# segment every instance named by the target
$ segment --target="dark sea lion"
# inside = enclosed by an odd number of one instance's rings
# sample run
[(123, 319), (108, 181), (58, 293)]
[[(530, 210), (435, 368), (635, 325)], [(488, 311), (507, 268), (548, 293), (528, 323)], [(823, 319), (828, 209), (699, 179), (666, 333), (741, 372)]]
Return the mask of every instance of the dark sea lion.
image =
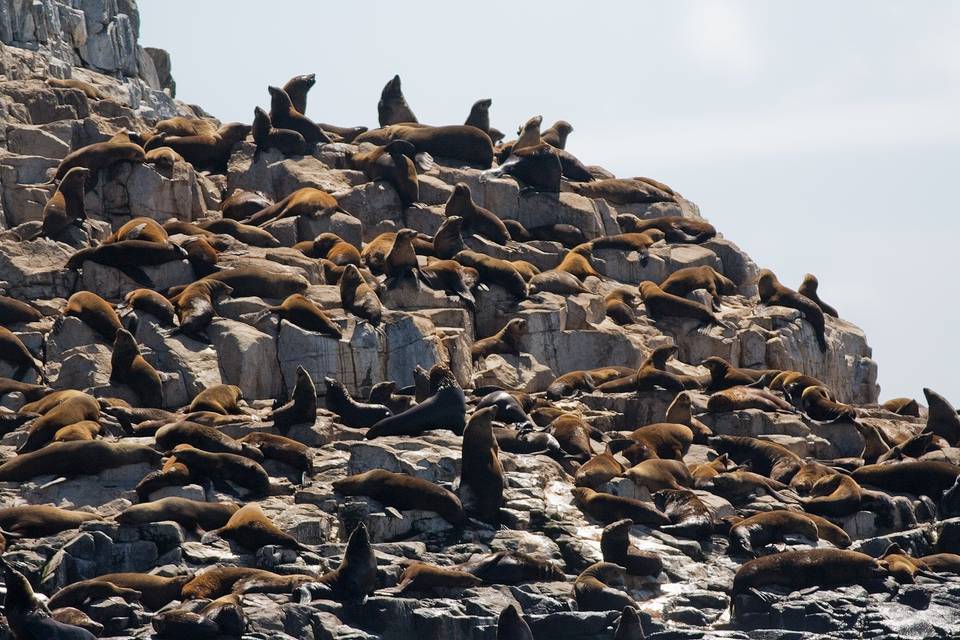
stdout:
[[(676, 200), (673, 194), (662, 189), (657, 186), (641, 180), (630, 178), (611, 178), (584, 182), (574, 182), (570, 184), (574, 192), (586, 197), (596, 199), (602, 198), (615, 205), (646, 204), (661, 202), (672, 202)], [(624, 229), (630, 232), (634, 229)]]
[(843, 419), (850, 420), (856, 420), (858, 413), (853, 406), (837, 402), (831, 399), (829, 390), (821, 386), (813, 386), (805, 388), (801, 395), (801, 408), (806, 415), (813, 420), (824, 422), (830, 422)]
[(735, 411), (747, 409), (757, 409), (767, 412), (793, 412), (793, 406), (771, 393), (761, 389), (742, 386), (737, 386), (712, 394), (708, 401), (707, 408), (708, 412), (713, 413)]
[(640, 576), (656, 576), (662, 571), (663, 563), (659, 556), (655, 552), (640, 551), (630, 543), (629, 533), (634, 521), (627, 519), (622, 519), (611, 523), (604, 527), (601, 536), (601, 551), (604, 562), (608, 562), (623, 566), (628, 574)]
[(160, 408), (164, 405), (163, 396), (163, 385), (159, 374), (142, 356), (138, 346), (132, 334), (124, 329), (119, 329), (116, 334), (111, 359), (111, 382), (128, 385), (136, 394), (142, 407)]
[(511, 176), (520, 183), (522, 192), (528, 190), (549, 193), (559, 193), (563, 167), (553, 148), (546, 144), (539, 144), (513, 151), (498, 167), (485, 171), (481, 176), (481, 182), (488, 177), (501, 177), (505, 175)]
[(575, 486), (582, 486), (597, 490), (612, 479), (620, 476), (626, 471), (626, 467), (616, 459), (615, 452), (629, 445), (629, 441), (620, 440), (607, 443), (606, 449), (603, 453), (595, 455), (577, 469), (574, 480)]
[(461, 229), (469, 234), (477, 233), (498, 244), (505, 245), (511, 238), (506, 226), (495, 213), (476, 204), (473, 200), (469, 186), (465, 183), (458, 182), (445, 205), (445, 216), (459, 216), (463, 220)]
[(431, 126), (408, 124), (394, 124), (378, 130), (365, 132), (355, 139), (355, 143), (370, 142), (383, 145), (396, 140), (405, 140), (413, 145), (417, 153), (428, 153), (434, 156), (458, 161), (484, 168), (489, 167), (493, 159), (493, 145), (488, 135), (475, 127), (462, 125)]
[(639, 284), (640, 295), (643, 300), (646, 309), (651, 318), (655, 320), (666, 317), (690, 318), (711, 325), (723, 325), (722, 321), (704, 304), (664, 292), (659, 286), (650, 281), (645, 281)]
[(781, 284), (770, 269), (762, 269), (758, 277), (758, 286), (761, 303), (770, 306), (781, 306), (797, 309), (813, 328), (821, 351), (826, 352), (827, 346), (825, 336), (825, 328), (824, 313), (815, 302)]
[(707, 538), (713, 533), (714, 527), (713, 518), (709, 509), (703, 501), (692, 491), (685, 489), (661, 489), (653, 494), (654, 502), (659, 509), (669, 517), (671, 524), (659, 527), (660, 531), (676, 536), (698, 539)]
[(0, 324), (7, 326), (15, 324), (34, 322), (39, 320), (43, 317), (41, 313), (29, 304), (20, 301), (6, 296), (0, 296)]
[(593, 454), (590, 442), (591, 436), (594, 432), (593, 428), (577, 414), (565, 412), (556, 417), (548, 426), (549, 433), (558, 441), (564, 452), (581, 463), (587, 462)]
[[(339, 206), (336, 199), (324, 190), (311, 187), (304, 187), (296, 190), (276, 203), (268, 206), (253, 214), (245, 220), (246, 225), (264, 226), (270, 222), (287, 218), (305, 217), (316, 218), (335, 212)], [(261, 228), (260, 233), (266, 233)]]
[(0, 360), (8, 363), (18, 368), (13, 375), (18, 379), (23, 377), (29, 369), (35, 369), (42, 382), (46, 381), (42, 363), (34, 357), (23, 343), (20, 338), (6, 328), (0, 325)]
[(506, 485), (505, 474), (499, 458), (499, 447), (493, 434), (491, 422), (496, 411), (492, 406), (474, 412), (463, 431), (460, 484), (461, 489), (467, 487), (475, 498), (477, 515), (484, 522), (496, 523), (500, 521), (499, 510), (504, 504), (503, 492)]
[(103, 242), (104, 245), (126, 240), (141, 240), (160, 243), (167, 242), (169, 238), (167, 231), (157, 222), (151, 218), (142, 216), (133, 218), (121, 226), (108, 236)]
[(39, 400), (53, 391), (52, 388), (45, 385), (25, 383), (10, 378), (0, 377), (0, 397), (9, 393), (20, 393), (27, 402), (33, 402)]
[(541, 132), (540, 137), (543, 142), (559, 149), (565, 149), (566, 140), (569, 135), (574, 129), (570, 123), (564, 120), (560, 120)]
[(631, 367), (603, 367), (586, 371), (572, 371), (557, 377), (547, 388), (546, 395), (548, 399), (555, 400), (572, 395), (578, 391), (587, 392), (593, 391), (597, 386), (609, 381), (623, 378), (635, 374), (636, 370)]
[(313, 466), (311, 448), (299, 442), (283, 436), (264, 432), (251, 432), (237, 440), (245, 444), (257, 447), (266, 459), (276, 460), (306, 473), (312, 473)]
[(338, 415), (342, 424), (352, 428), (368, 428), (392, 415), (390, 409), (383, 405), (362, 403), (354, 400), (342, 383), (331, 377), (326, 377), (324, 381), (327, 389), (326, 398), (326, 408)]
[(470, 560), (457, 565), (458, 568), (480, 578), (487, 584), (504, 584), (513, 585), (528, 582), (553, 581), (562, 581), (566, 579), (562, 570), (552, 562), (539, 557), (516, 551), (500, 551), (495, 553), (472, 557)]
[(491, 128), (490, 126), (489, 109), (492, 104), (492, 99), (487, 98), (478, 100), (473, 104), (467, 118), (463, 124), (474, 127), (483, 131), (489, 135), (493, 143), (496, 144), (498, 140), (503, 138), (503, 133)]
[(220, 629), (216, 622), (199, 613), (182, 609), (168, 609), (158, 613), (151, 619), (151, 625), (156, 633), (155, 638), (188, 638), (192, 640), (201, 640), (212, 639), (220, 637)]
[(702, 488), (727, 499), (735, 504), (746, 501), (754, 496), (768, 494), (772, 496), (782, 503), (790, 503), (795, 501), (780, 493), (789, 486), (756, 473), (738, 470), (720, 473), (714, 476), (709, 481), (699, 484)]
[(843, 517), (850, 515), (861, 509), (863, 501), (863, 491), (855, 479), (846, 475), (837, 473), (818, 479), (811, 487), (809, 493), (810, 497), (802, 501), (804, 509), (810, 513), (824, 516)]
[(337, 568), (321, 576), (314, 582), (305, 584), (298, 590), (301, 604), (306, 604), (315, 595), (332, 594), (336, 599), (351, 600), (359, 600), (369, 595), (375, 590), (377, 582), (377, 565), (376, 556), (371, 545), (368, 532), (365, 526), (361, 521), (350, 535), (344, 555)]
[(413, 144), (403, 139), (396, 139), (370, 150), (361, 149), (351, 156), (351, 161), (356, 169), (363, 171), (371, 181), (382, 180), (391, 184), (396, 191), (403, 207), (408, 207), (419, 201), (419, 187), (415, 162), (416, 150)]
[(297, 366), (296, 380), (291, 400), (285, 404), (274, 409), (271, 414), (274, 427), (282, 433), (287, 433), (294, 425), (303, 424), (312, 426), (316, 419), (317, 409), (317, 393), (315, 385), (310, 375), (303, 366)]
[(116, 339), (117, 332), (123, 329), (122, 323), (111, 305), (105, 300), (93, 292), (87, 291), (79, 291), (71, 296), (63, 313), (64, 316), (73, 316), (78, 318), (102, 337), (107, 343), (112, 345)]
[[(254, 568), (216, 565), (192, 576), (182, 586), (181, 592), (178, 598), (183, 600), (210, 599), (219, 598), (234, 592), (240, 593), (242, 584), (248, 581), (254, 587), (257, 580), (264, 581), (259, 587), (264, 588), (275, 579), (282, 577), (272, 572)], [(287, 583), (289, 587), (286, 593), (292, 593), (294, 587), (292, 581)], [(299, 576), (305, 581), (316, 578), (313, 576)], [(294, 578), (294, 575), (283, 577)]]
[(71, 225), (80, 225), (86, 218), (84, 202), (85, 184), (90, 171), (83, 167), (78, 166), (67, 171), (54, 193), (44, 207), (41, 231), (42, 236), (57, 240)]
[[(565, 271), (558, 271), (554, 269), (550, 269), (535, 275), (528, 281), (530, 294), (545, 292), (554, 293), (563, 296), (569, 296), (593, 292), (584, 286), (578, 278)], [(611, 297), (616, 295), (612, 292)]]
[(636, 523), (651, 526), (661, 526), (671, 524), (669, 518), (650, 503), (646, 503), (639, 500), (598, 492), (586, 487), (575, 487), (571, 491), (578, 506), (590, 517), (604, 524), (608, 524), (623, 519), (629, 519)]
[(516, 605), (511, 604), (504, 608), (498, 616), (496, 640), (534, 640), (534, 636), (529, 626), (521, 616)]
[(384, 273), (386, 258), (390, 251), (396, 239), (396, 232), (389, 231), (379, 234), (370, 241), (365, 244), (361, 252), (361, 258), (363, 263), (375, 274), (380, 275)]
[(48, 505), (21, 505), (12, 507), (0, 508), (0, 530), (28, 538), (38, 538), (54, 535), (66, 530), (77, 529), (84, 522), (102, 520), (98, 514), (85, 511), (68, 510)]
[(653, 229), (658, 229), (666, 234), (665, 239), (671, 243), (682, 243), (699, 244), (716, 236), (716, 229), (704, 220), (679, 216), (671, 216), (654, 218), (646, 220), (642, 220), (630, 214), (622, 214), (617, 216), (617, 220), (624, 232), (643, 232)]
[(188, 253), (182, 247), (168, 242), (161, 243), (141, 240), (125, 240), (90, 248), (80, 249), (72, 255), (65, 265), (66, 269), (75, 270), (82, 269), (84, 262), (91, 262), (116, 268), (141, 285), (150, 288), (154, 285), (149, 277), (142, 271), (142, 266), (155, 266), (186, 259)]
[(566, 253), (560, 263), (553, 270), (568, 273), (583, 281), (588, 277), (594, 277), (602, 280), (607, 279), (601, 273), (596, 270), (591, 261), (592, 254), (589, 242), (576, 247), (572, 250)]
[(210, 342), (203, 332), (216, 314), (216, 303), (232, 294), (234, 288), (217, 280), (202, 279), (189, 285), (173, 299), (179, 322), (178, 331), (192, 338), (205, 342)]
[(513, 264), (508, 261), (491, 257), (471, 250), (463, 250), (456, 254), (453, 259), (464, 266), (476, 269), (483, 282), (498, 284), (519, 301), (527, 297), (528, 290), (526, 282)]
[(699, 363), (710, 371), (710, 381), (706, 387), (707, 391), (718, 391), (737, 386), (749, 386), (758, 383), (763, 377), (778, 373), (776, 370), (751, 369), (735, 367), (723, 358), (716, 356), (711, 356)]
[(37, 598), (29, 582), (24, 575), (10, 566), (4, 558), (0, 557), (0, 568), (3, 572), (6, 592), (3, 608), (3, 613), (16, 640), (94, 640), (95, 636), (85, 629), (60, 622), (51, 616), (49, 609)]
[(448, 429), (458, 434), (462, 433), (466, 422), (466, 405), (464, 393), (450, 370), (444, 368), (437, 391), (433, 395), (402, 413), (384, 418), (375, 423), (367, 432), (365, 437), (369, 439), (392, 435), (418, 435), (428, 430), (439, 429)]
[(960, 475), (960, 467), (951, 463), (936, 461), (903, 461), (895, 463), (866, 465), (853, 471), (851, 476), (860, 486), (867, 485), (886, 491), (918, 495), (926, 495), (938, 501), (942, 493), (953, 486)]
[(351, 264), (345, 267), (339, 283), (341, 302), (343, 309), (363, 320), (367, 321), (374, 327), (379, 326), (382, 320), (383, 308), (379, 298), (371, 286), (367, 284), (357, 267)]
[(139, 602), (143, 596), (140, 590), (118, 586), (110, 582), (94, 579), (77, 581), (60, 589), (52, 595), (48, 602), (48, 606), (52, 609), (61, 609), (71, 607), (82, 607), (91, 602), (112, 597), (118, 597), (128, 602)]
[(459, 297), (465, 306), (469, 309), (475, 309), (476, 300), (471, 289), (479, 279), (479, 273), (474, 269), (462, 266), (459, 262), (452, 260), (435, 260), (420, 269), (421, 279), (431, 288), (437, 291), (443, 291), (446, 295)]
[(797, 292), (811, 300), (822, 310), (824, 314), (835, 317), (839, 317), (837, 310), (821, 300), (818, 294), (818, 287), (819, 283), (817, 279), (814, 275), (807, 273), (804, 277), (802, 282)]
[(683, 268), (671, 273), (659, 286), (664, 292), (674, 295), (683, 297), (695, 290), (700, 289), (707, 290), (713, 301), (714, 310), (719, 310), (721, 305), (721, 295), (734, 295), (738, 291), (735, 283), (709, 266), (705, 266)]
[(228, 480), (241, 487), (250, 491), (253, 497), (261, 497), (267, 495), (270, 485), (270, 477), (259, 463), (247, 457), (226, 453), (213, 453), (200, 450), (187, 445), (180, 445), (174, 449), (173, 454), (177, 461), (182, 462), (192, 473), (207, 477), (213, 480)]
[(579, 611), (601, 611), (620, 610), (628, 606), (636, 608), (638, 604), (625, 592), (608, 586), (607, 582), (614, 578), (622, 577), (624, 569), (617, 565), (606, 562), (598, 562), (590, 566), (578, 575), (574, 583), (574, 594)]
[(258, 148), (264, 151), (275, 149), (284, 155), (302, 156), (306, 154), (308, 149), (307, 143), (303, 135), (298, 131), (286, 128), (277, 128), (273, 126), (269, 115), (261, 107), (255, 107), (252, 130), (254, 142)]
[(417, 119), (408, 105), (402, 92), (400, 76), (396, 74), (383, 88), (378, 106), (378, 119), (381, 127), (401, 123), (418, 123)]
[(0, 481), (27, 481), (37, 476), (50, 474), (67, 477), (96, 474), (104, 470), (130, 464), (142, 463), (155, 464), (160, 463), (160, 454), (151, 448), (143, 445), (120, 442), (111, 443), (100, 440), (86, 441), (58, 442), (51, 443), (35, 451), (19, 455), (0, 464)]
[(915, 399), (902, 397), (885, 401), (880, 407), (895, 414), (906, 416), (920, 417), (919, 405)]
[(292, 536), (281, 530), (263, 511), (259, 504), (253, 503), (248, 503), (232, 514), (226, 524), (219, 528), (208, 531), (200, 541), (205, 542), (214, 536), (233, 541), (246, 548), (255, 551), (266, 545), (271, 545), (299, 550), (308, 550), (309, 547), (301, 543)]
[(933, 433), (942, 437), (949, 443), (955, 446), (960, 440), (960, 418), (951, 403), (939, 394), (928, 388), (924, 388), (924, 394), (928, 404), (927, 422), (923, 432), (928, 433)]
[(413, 276), (419, 271), (417, 258), (413, 243), (418, 234), (414, 229), (402, 228), (395, 233), (393, 242), (385, 257), (383, 265), (388, 287), (394, 286), (406, 277)]
[(605, 315), (610, 318), (618, 325), (622, 326), (637, 323), (635, 307), (640, 301), (637, 293), (625, 287), (618, 287), (606, 295), (604, 299)]
[(776, 443), (752, 437), (718, 435), (709, 439), (709, 445), (721, 454), (726, 454), (738, 464), (748, 464), (752, 471), (769, 477), (779, 482), (789, 483), (804, 464), (801, 458), (785, 447)]
[(236, 502), (206, 502), (177, 497), (167, 497), (155, 501), (132, 505), (116, 515), (116, 521), (123, 525), (134, 526), (163, 521), (175, 521), (189, 531), (210, 531), (226, 525), (230, 518), (240, 507)]
[(644, 640), (645, 637), (640, 617), (636, 609), (631, 606), (624, 607), (614, 633), (614, 640)]
[(558, 242), (564, 247), (570, 249), (589, 242), (583, 230), (574, 225), (568, 224), (551, 224), (539, 225), (535, 227), (531, 227), (528, 232), (532, 239), (554, 242)]
[(463, 218), (456, 215), (447, 215), (434, 235), (433, 246), (436, 257), (443, 259), (451, 259), (458, 253), (466, 248), (462, 236)]
[(245, 220), (254, 214), (274, 204), (273, 201), (261, 193), (253, 191), (248, 191), (241, 189), (234, 189), (232, 193), (221, 203), (220, 211), (223, 218), (239, 221)]
[(169, 147), (182, 156), (198, 170), (210, 170), (216, 172), (222, 172), (226, 170), (226, 166), (233, 148), (237, 144), (243, 141), (251, 133), (251, 126), (236, 122), (224, 124), (212, 134), (185, 136), (161, 134), (154, 137), (146, 143), (146, 151), (163, 146)]
[(143, 162), (145, 158), (145, 150), (141, 146), (128, 142), (114, 142), (108, 141), (93, 144), (83, 147), (70, 153), (61, 160), (53, 180), (58, 182), (64, 179), (70, 170), (76, 167), (81, 167), (88, 170), (91, 178), (91, 182), (95, 182), (98, 172), (120, 162)]
[(457, 525), (463, 524), (466, 519), (461, 501), (454, 493), (429, 481), (413, 476), (391, 472), (381, 469), (375, 469), (350, 476), (333, 482), (333, 488), (341, 495), (370, 497), (385, 506), (403, 510), (419, 509), (433, 511), (452, 524)]
[(730, 528), (729, 536), (732, 550), (740, 550), (752, 554), (758, 549), (768, 545), (785, 541), (787, 536), (794, 536), (804, 538), (807, 544), (815, 545), (818, 538), (818, 529), (815, 523), (803, 514), (784, 510), (775, 510), (756, 514), (740, 521)]
[(316, 80), (315, 74), (296, 75), (285, 83), (282, 89), (288, 96), (294, 109), (302, 114), (306, 114), (306, 109), (308, 93), (315, 84)]
[(513, 318), (500, 330), (492, 336), (475, 341), (471, 349), (471, 355), (474, 360), (480, 360), (489, 355), (506, 353), (520, 355), (520, 346), (519, 342), (526, 328), (526, 320), (519, 318)]
[(166, 325), (173, 325), (176, 314), (176, 309), (167, 299), (157, 292), (150, 289), (141, 288), (132, 290), (125, 295), (123, 304), (119, 306), (117, 310), (132, 309), (150, 314)]
[(215, 280), (225, 283), (233, 289), (232, 296), (237, 297), (246, 297), (250, 296), (282, 300), (296, 293), (303, 293), (310, 284), (303, 276), (290, 273), (271, 272), (249, 267), (239, 268), (221, 271), (206, 277), (205, 280)]
[(181, 420), (160, 427), (155, 434), (156, 444), (161, 451), (172, 451), (180, 444), (187, 444), (211, 453), (228, 453), (245, 456), (258, 461), (262, 461), (263, 457), (259, 450), (252, 446), (246, 446), (214, 427), (203, 425), (185, 420)]
[(258, 227), (226, 218), (222, 218), (198, 224), (201, 228), (212, 233), (228, 235), (250, 246), (265, 248), (279, 247), (280, 243), (272, 234)]

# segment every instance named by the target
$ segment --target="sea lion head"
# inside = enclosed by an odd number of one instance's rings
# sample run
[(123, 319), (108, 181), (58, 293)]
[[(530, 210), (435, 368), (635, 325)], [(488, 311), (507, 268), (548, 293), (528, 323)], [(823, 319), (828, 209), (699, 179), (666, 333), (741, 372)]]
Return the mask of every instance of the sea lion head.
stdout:
[(265, 110), (258, 106), (254, 110), (254, 116), (252, 128), (254, 135), (265, 133), (269, 131), (272, 125), (269, 116)]
[(559, 120), (554, 124), (552, 128), (556, 129), (559, 134), (563, 138), (575, 130), (570, 123), (564, 120)]
[(252, 126), (238, 122), (232, 122), (223, 125), (217, 132), (221, 139), (228, 144), (232, 145), (242, 141), (252, 132)]
[(83, 187), (87, 178), (90, 173), (89, 169), (82, 167), (73, 167), (65, 174), (60, 183), (58, 191), (73, 190), (79, 192)]
[(779, 282), (773, 272), (768, 269), (764, 269), (759, 272), (757, 285), (759, 293), (761, 299), (765, 299), (771, 296), (775, 293), (775, 287)]
[(676, 355), (678, 348), (675, 344), (668, 345), (663, 345), (654, 349), (649, 357), (656, 368), (662, 369), (670, 358)]
[(401, 82), (400, 76), (397, 74), (385, 84), (381, 94), (381, 99), (386, 100), (390, 98), (394, 98), (402, 95)]
[(543, 118), (541, 114), (528, 119), (525, 124), (518, 128), (518, 135), (522, 136), (524, 132), (535, 131), (539, 133)]
[(315, 85), (316, 79), (316, 74), (311, 74), (297, 75), (289, 81), (288, 80), (287, 86), (292, 86), (300, 88), (304, 91), (307, 91)]
[(650, 296), (654, 295), (660, 291), (659, 287), (654, 282), (650, 281), (643, 281), (638, 285), (638, 289), (641, 297), (643, 300), (647, 300)]
[(729, 368), (731, 366), (726, 361), (719, 357), (715, 356), (711, 356), (700, 363), (700, 365), (708, 369), (712, 375), (722, 377)]
[(412, 229), (407, 228), (403, 228), (398, 231), (396, 236), (396, 240), (411, 241), (418, 236), (418, 232)]
[(802, 287), (807, 289), (813, 293), (817, 293), (818, 283), (818, 279), (812, 274), (808, 273), (804, 275), (804, 277), (801, 286)]

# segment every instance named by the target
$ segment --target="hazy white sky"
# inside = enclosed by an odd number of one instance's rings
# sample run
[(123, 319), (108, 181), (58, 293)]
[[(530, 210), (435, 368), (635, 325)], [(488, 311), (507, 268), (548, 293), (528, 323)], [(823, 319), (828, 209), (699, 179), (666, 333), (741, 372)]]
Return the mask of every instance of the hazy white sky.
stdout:
[(576, 127), (566, 147), (587, 164), (600, 164), (620, 175), (646, 175), (661, 179), (694, 201), (717, 228), (793, 288), (807, 271), (819, 276), (821, 296), (866, 332), (879, 366), (882, 399), (903, 395), (922, 398), (922, 386), (933, 387), (960, 406), (959, 346), (954, 327), (960, 306), (956, 281), (960, 211), (956, 194), (960, 169), (960, 2), (933, 0), (921, 2), (676, 0), (669, 2), (338, 2), (226, 0), (140, 0), (142, 44), (170, 50), (180, 100), (199, 104), (222, 120), (251, 120), (254, 106), (270, 104), (266, 87), (302, 73), (316, 72), (319, 81), (310, 94), (308, 116), (337, 125), (377, 125), (376, 105), (383, 83), (399, 72), (407, 100), (422, 123), (462, 123), (475, 99), (491, 97), (491, 124), (508, 133), (532, 115), (542, 114), (546, 123), (565, 118)]

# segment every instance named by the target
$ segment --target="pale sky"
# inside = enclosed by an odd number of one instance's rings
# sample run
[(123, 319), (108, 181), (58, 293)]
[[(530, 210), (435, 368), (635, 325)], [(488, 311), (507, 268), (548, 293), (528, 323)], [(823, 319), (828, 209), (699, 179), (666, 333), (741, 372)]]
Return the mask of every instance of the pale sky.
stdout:
[(955, 276), (960, 259), (957, 189), (960, 166), (960, 2), (929, 0), (923, 2), (674, 0), (670, 2), (338, 2), (223, 0), (141, 0), (141, 44), (170, 50), (179, 99), (200, 105), (222, 120), (251, 121), (254, 105), (269, 107), (268, 85), (280, 85), (293, 75), (316, 72), (318, 81), (309, 96), (307, 116), (341, 126), (377, 126), (376, 104), (385, 81), (399, 72), (407, 100), (422, 123), (461, 124), (475, 99), (492, 97), (491, 124), (509, 134), (532, 115), (543, 114), (545, 124), (564, 118), (574, 125), (566, 148), (587, 164), (600, 164), (620, 176), (645, 175), (664, 181), (696, 203), (718, 230), (794, 289), (808, 270), (820, 278), (820, 296), (865, 331), (879, 366), (881, 400), (903, 395), (921, 399), (924, 385), (939, 391), (960, 407), (959, 346), (953, 333), (960, 307)]

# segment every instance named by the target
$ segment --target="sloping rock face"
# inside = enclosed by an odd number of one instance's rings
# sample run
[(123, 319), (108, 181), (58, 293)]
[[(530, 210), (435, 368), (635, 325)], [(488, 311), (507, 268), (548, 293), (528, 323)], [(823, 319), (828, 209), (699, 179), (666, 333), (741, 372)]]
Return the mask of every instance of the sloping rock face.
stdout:
[[(178, 160), (168, 166), (121, 161), (96, 172), (83, 196), (87, 219), (54, 238), (40, 232), (57, 169), (68, 154), (127, 130), (148, 137), (162, 118), (207, 116), (175, 98), (169, 55), (137, 44), (139, 17), (133, 0), (0, 0), (0, 281), (5, 296), (34, 306), (41, 318), (20, 318), (7, 298), (0, 301), (0, 320), (39, 363), (47, 389), (13, 385), (9, 379), (40, 383), (38, 373), (13, 352), (0, 349), (0, 540), (8, 564), (25, 575), (43, 599), (72, 583), (122, 571), (170, 577), (236, 566), (307, 577), (307, 587), (276, 579), (271, 588), (237, 582), (201, 598), (178, 588), (163, 602), (97, 592), (74, 600), (102, 638), (221, 637), (396, 640), (526, 638), (496, 632), (501, 612), (515, 605), (537, 639), (613, 638), (632, 602), (648, 638), (943, 638), (960, 636), (960, 555), (960, 540), (955, 413), (933, 394), (929, 421), (937, 438), (915, 438), (927, 425), (926, 410), (878, 406), (877, 368), (862, 330), (847, 320), (826, 316), (822, 351), (809, 319), (793, 308), (759, 302), (758, 266), (722, 233), (694, 242), (656, 241), (647, 253), (589, 245), (586, 252), (595, 271), (566, 291), (532, 281), (522, 299), (489, 274), (467, 284), (474, 301), (415, 278), (370, 277), (384, 314), (378, 323), (345, 310), (337, 273), (302, 244), (330, 232), (361, 250), (383, 233), (408, 228), (429, 239), (445, 221), (445, 204), (459, 182), (469, 186), (474, 201), (517, 229), (546, 230), (535, 240), (516, 236), (504, 245), (464, 231), (468, 249), (545, 272), (561, 265), (577, 244), (560, 242), (574, 230), (587, 243), (625, 232), (629, 218), (704, 222), (697, 206), (666, 187), (652, 203), (586, 197), (565, 180), (559, 193), (532, 192), (514, 180), (451, 159), (418, 157), (418, 202), (405, 208), (391, 181), (369, 179), (350, 159), (360, 147), (343, 141), (315, 145), (302, 157), (256, 147), (252, 137), (235, 144), (218, 172)], [(306, 186), (334, 195), (337, 208), (270, 220), (252, 232), (203, 235), (217, 251), (218, 270), (251, 269), (272, 279), (268, 287), (235, 281), (199, 333), (123, 301), (127, 293), (146, 286), (170, 298), (211, 271), (182, 254), (148, 265), (141, 246), (124, 260), (68, 262), (81, 248), (97, 246), (134, 217), (205, 225), (222, 219), (221, 205), (239, 188), (275, 202)], [(614, 322), (606, 296), (695, 267), (709, 267), (730, 279), (712, 324), (667, 313), (652, 317), (648, 301), (630, 305), (631, 322)], [(511, 391), (516, 405), (495, 415), (505, 488), (495, 518), (480, 516), (477, 488), (461, 484), (465, 456), (474, 459), (457, 418), (482, 422), (481, 399), (496, 388)], [(287, 537), (232, 537), (214, 524), (167, 517), (134, 523), (120, 514), (133, 505), (172, 497), (210, 503), (255, 503)], [(324, 380), (331, 377), (359, 401), (375, 397), (396, 414), (433, 393), (416, 372), (449, 370), (448, 384), (465, 390), (466, 408), (439, 392), (444, 418), (408, 417), (406, 433), (372, 438), (362, 410), (347, 411)], [(93, 292), (115, 308), (147, 363), (159, 373), (161, 393), (142, 393), (132, 375), (116, 375), (113, 340), (66, 301), (78, 292)], [(442, 517), (422, 501), (345, 494), (335, 482), (377, 469), (434, 483), (459, 495), (468, 518)], [(361, 522), (370, 536), (377, 571), (359, 595), (330, 589), (330, 578)], [(645, 571), (601, 545), (605, 526), (629, 515), (628, 543), (663, 566)], [(701, 363), (717, 357), (756, 379), (728, 406), (717, 398), (724, 385)], [(320, 331), (277, 309), (290, 293), (289, 282), (336, 327)], [(100, 412), (80, 415), (26, 402), (72, 391), (94, 397)], [(591, 601), (577, 576), (600, 560), (631, 565), (603, 576), (606, 599)], [(28, 506), (47, 505), (91, 515), (46, 527), (27, 526)], [(787, 511), (808, 523), (805, 530), (762, 525), (743, 534), (738, 518)], [(316, 387), (316, 403), (290, 423), (283, 410), (306, 372)], [(474, 573), (410, 584), (403, 572), (415, 561)], [(655, 349), (676, 346), (656, 384), (643, 384), (637, 371)], [(234, 384), (243, 397), (237, 406), (191, 406), (201, 392)], [(684, 501), (708, 514), (697, 527), (684, 526), (684, 513), (671, 510), (660, 490), (681, 490)], [(229, 458), (212, 467), (177, 459), (175, 446), (186, 443)], [(742, 589), (752, 557), (781, 559), (784, 567)], [(491, 351), (483, 342), (514, 319), (525, 321), (514, 345)], [(914, 464), (898, 484), (858, 469), (875, 462)], [(837, 546), (848, 549), (817, 572), (786, 564)], [(636, 500), (627, 506), (594, 508), (575, 499), (575, 485), (591, 486), (605, 500)], [(609, 447), (619, 469), (585, 480), (586, 463)], [(241, 614), (232, 622), (204, 607), (233, 591)], [(204, 425), (206, 435), (176, 440), (158, 429), (186, 421)], [(555, 382), (566, 373), (621, 367), (619, 378), (598, 370), (564, 391)], [(189, 251), (196, 228), (171, 226), (169, 241)], [(59, 458), (15, 474), (22, 457), (59, 451)], [(893, 544), (920, 569), (912, 573), (885, 556)], [(47, 80), (79, 79), (96, 89), (98, 97)], [(810, 378), (778, 386), (775, 371), (799, 372)], [(870, 578), (844, 573), (843, 562), (868, 565)], [(95, 445), (139, 450), (116, 461)], [(829, 518), (812, 540), (806, 513)], [(810, 386), (822, 386), (836, 404), (816, 404)], [(290, 438), (280, 451), (256, 439), (264, 435)], [(711, 305), (706, 289), (696, 287), (685, 299)], [(681, 384), (690, 414), (675, 411)], [(634, 429), (667, 422), (648, 438)], [(163, 623), (171, 613), (184, 619), (185, 629)], [(606, 379), (620, 379), (621, 389), (598, 388)], [(420, 247), (419, 268), (434, 260)], [(641, 452), (620, 450), (631, 437)]]

